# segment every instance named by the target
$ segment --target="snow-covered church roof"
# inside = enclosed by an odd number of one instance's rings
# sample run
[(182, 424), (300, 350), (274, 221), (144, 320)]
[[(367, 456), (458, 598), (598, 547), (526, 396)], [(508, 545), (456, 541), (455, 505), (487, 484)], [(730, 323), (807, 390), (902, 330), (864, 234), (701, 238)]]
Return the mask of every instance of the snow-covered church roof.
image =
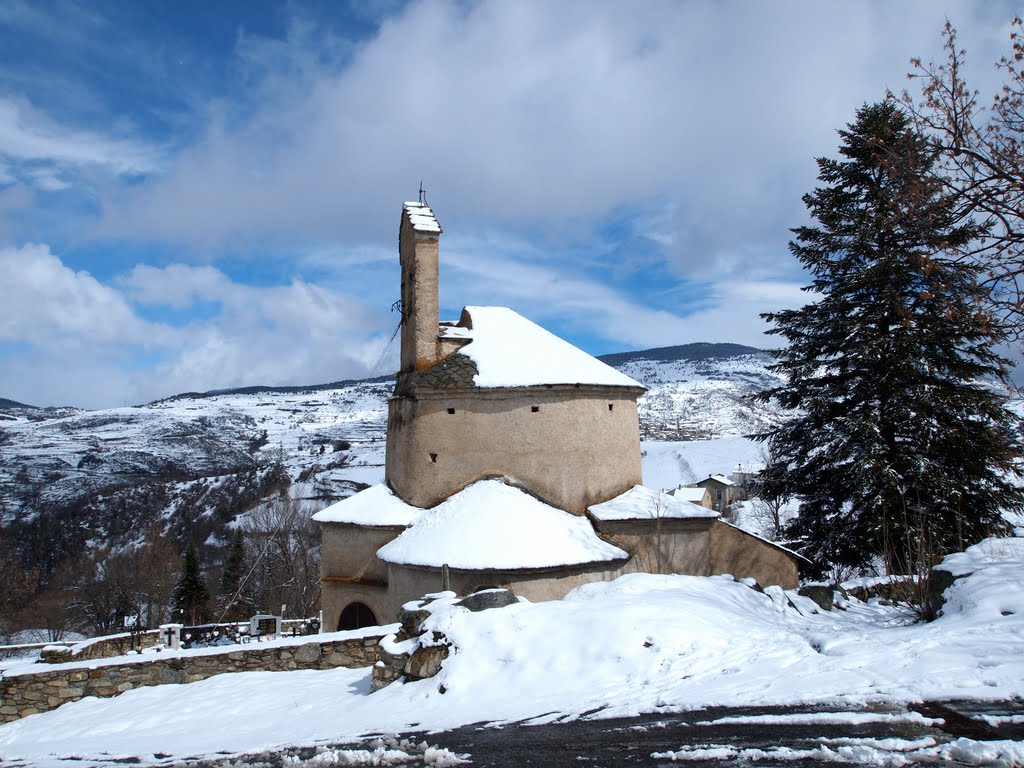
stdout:
[(709, 509), (661, 491), (657, 491), (637, 484), (631, 489), (608, 501), (590, 506), (587, 511), (598, 521), (607, 521), (675, 519), (703, 519), (720, 517), (719, 513)]
[(441, 336), (471, 340), (456, 353), (471, 358), (477, 369), (472, 383), (483, 388), (515, 387), (574, 384), (644, 388), (641, 384), (508, 308), (469, 306), (464, 309), (463, 319), (458, 326), (441, 326)]
[(396, 564), (436, 567), (446, 564), (452, 568), (468, 570), (517, 570), (579, 565), (626, 559), (629, 554), (597, 536), (589, 520), (550, 506), (525, 492), (500, 480), (492, 479), (474, 483), (432, 509), (418, 512), (409, 528), (377, 552), (379, 559)]
[(423, 510), (408, 504), (395, 494), (385, 484), (376, 484), (319, 511), (312, 516), (312, 520), (323, 523), (340, 523), (370, 526), (408, 526)]

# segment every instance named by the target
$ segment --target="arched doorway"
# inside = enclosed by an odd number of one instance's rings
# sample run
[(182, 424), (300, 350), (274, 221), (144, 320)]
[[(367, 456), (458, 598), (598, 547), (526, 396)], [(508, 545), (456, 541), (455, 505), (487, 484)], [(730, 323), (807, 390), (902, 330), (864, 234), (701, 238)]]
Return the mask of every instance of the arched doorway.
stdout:
[(352, 602), (342, 612), (339, 619), (338, 627), (338, 631), (352, 630), (372, 626), (376, 626), (378, 622), (371, 609), (363, 603), (357, 602)]

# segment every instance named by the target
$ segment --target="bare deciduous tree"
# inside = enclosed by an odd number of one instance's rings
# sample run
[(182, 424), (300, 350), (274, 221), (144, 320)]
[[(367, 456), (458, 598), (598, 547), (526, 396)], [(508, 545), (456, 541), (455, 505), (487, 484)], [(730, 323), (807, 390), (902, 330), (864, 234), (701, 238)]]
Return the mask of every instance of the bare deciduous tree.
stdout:
[(283, 492), (272, 501), (257, 508), (247, 515), (244, 524), (247, 560), (251, 565), (242, 587), (248, 603), (258, 610), (276, 612), (284, 604), (288, 614), (295, 617), (309, 617), (319, 609), (320, 591), (320, 537), (318, 528), (311, 520), (312, 511)]
[(120, 630), (123, 626), (123, 616), (139, 616), (144, 624), (154, 628), (170, 619), (180, 559), (177, 549), (156, 525), (148, 531), (145, 539), (139, 546), (114, 553), (103, 548), (92, 550), (87, 557), (76, 560), (59, 569), (53, 580), (53, 604), (49, 610), (51, 621), (66, 624), (88, 633), (99, 634)]
[(898, 99), (919, 130), (931, 140), (939, 157), (934, 169), (957, 198), (961, 216), (984, 223), (989, 233), (963, 253), (964, 258), (975, 260), (986, 266), (985, 285), (990, 290), (993, 306), (1015, 339), (1024, 338), (1024, 142), (1024, 27), (1019, 17), (1012, 20), (1009, 54), (995, 63), (1006, 79), (985, 107), (978, 91), (970, 88), (965, 75), (966, 51), (958, 46), (956, 29), (947, 21), (943, 32), (945, 60), (938, 63), (912, 59), (909, 78), (920, 85), (919, 95), (904, 90)]

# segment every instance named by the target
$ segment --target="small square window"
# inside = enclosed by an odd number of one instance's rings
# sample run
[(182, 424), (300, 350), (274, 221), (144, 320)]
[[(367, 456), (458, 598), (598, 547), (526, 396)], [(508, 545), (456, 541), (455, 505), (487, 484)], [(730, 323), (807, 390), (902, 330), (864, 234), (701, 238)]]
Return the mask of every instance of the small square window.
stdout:
[(456, 411), (455, 408), (447, 408), (447, 413), (450, 414), (455, 414)]
[(533, 413), (539, 412), (540, 408), (539, 406), (531, 406), (531, 412), (535, 412)]

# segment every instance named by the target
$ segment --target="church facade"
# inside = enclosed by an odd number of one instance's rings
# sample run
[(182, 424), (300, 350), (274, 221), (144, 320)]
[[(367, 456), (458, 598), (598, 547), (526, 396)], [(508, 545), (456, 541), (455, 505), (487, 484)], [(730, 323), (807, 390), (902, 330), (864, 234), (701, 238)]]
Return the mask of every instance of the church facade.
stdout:
[(325, 631), (392, 621), (402, 603), (448, 587), (462, 594), (486, 587), (507, 587), (532, 600), (557, 599), (577, 585), (639, 571), (699, 575), (727, 572), (789, 587), (797, 580), (797, 555), (721, 522), (716, 511), (643, 487), (637, 404), (645, 387), (507, 308), (466, 306), (457, 322), (440, 322), (438, 290), (440, 225), (424, 203), (404, 204), (398, 237), (402, 282), (401, 366), (389, 405), (384, 484), (367, 489), (314, 515), (322, 530), (322, 601)]

